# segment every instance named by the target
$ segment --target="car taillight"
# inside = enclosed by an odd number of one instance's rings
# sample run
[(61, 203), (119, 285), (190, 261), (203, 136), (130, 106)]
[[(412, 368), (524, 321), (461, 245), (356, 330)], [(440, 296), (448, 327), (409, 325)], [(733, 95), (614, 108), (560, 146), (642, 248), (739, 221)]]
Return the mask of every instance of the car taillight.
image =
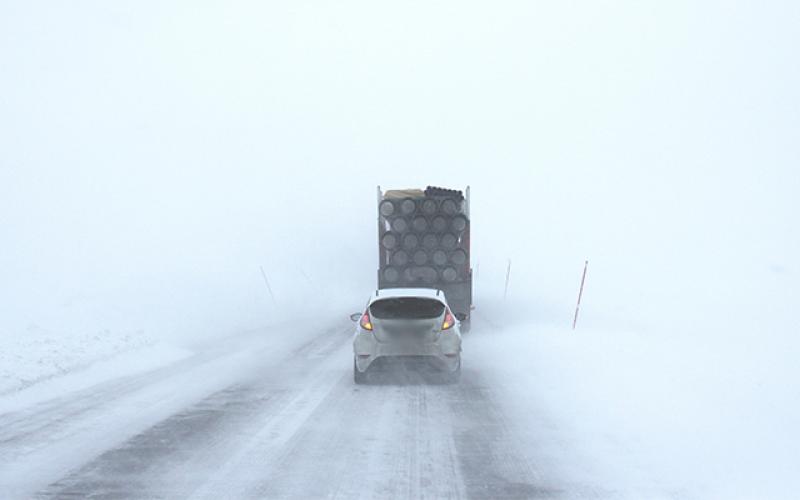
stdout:
[(444, 330), (450, 329), (455, 324), (455, 320), (452, 314), (448, 308), (445, 313), (443, 324), (441, 329)]
[(360, 323), (361, 328), (365, 329), (366, 330), (373, 330), (373, 328), (370, 317), (368, 311), (361, 316)]

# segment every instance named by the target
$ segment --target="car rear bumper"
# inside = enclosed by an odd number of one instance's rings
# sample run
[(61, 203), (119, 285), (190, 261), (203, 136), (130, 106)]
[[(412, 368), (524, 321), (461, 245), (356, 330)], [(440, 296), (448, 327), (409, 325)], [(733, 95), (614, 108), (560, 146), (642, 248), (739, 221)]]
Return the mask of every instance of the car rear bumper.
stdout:
[(370, 365), (378, 358), (416, 356), (433, 358), (442, 369), (452, 371), (458, 368), (461, 349), (461, 338), (457, 332), (442, 332), (437, 340), (431, 343), (413, 343), (379, 342), (371, 332), (361, 331), (355, 335), (353, 343), (357, 370), (362, 372), (367, 370)]

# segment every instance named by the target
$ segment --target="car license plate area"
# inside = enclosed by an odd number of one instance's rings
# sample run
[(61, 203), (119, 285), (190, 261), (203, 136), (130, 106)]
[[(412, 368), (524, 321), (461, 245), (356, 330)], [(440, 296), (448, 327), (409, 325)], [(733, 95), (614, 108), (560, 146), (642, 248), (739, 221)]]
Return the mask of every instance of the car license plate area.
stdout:
[(424, 341), (429, 338), (429, 335), (433, 332), (428, 328), (413, 328), (391, 327), (385, 328), (387, 336), (394, 341), (403, 342), (417, 342)]
[(411, 356), (430, 355), (434, 353), (434, 347), (430, 344), (419, 342), (409, 343), (411, 342), (393, 342), (389, 344), (385, 344), (381, 350), (381, 355), (396, 356)]

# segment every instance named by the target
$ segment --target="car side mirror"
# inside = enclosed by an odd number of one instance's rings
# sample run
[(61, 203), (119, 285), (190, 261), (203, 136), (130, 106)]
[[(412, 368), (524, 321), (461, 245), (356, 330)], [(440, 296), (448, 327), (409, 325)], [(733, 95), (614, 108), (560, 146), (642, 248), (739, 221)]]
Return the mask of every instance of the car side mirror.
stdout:
[(349, 317), (351, 321), (356, 322), (361, 318), (362, 314), (357, 312), (350, 315)]
[(458, 320), (461, 321), (465, 320), (467, 317), (468, 316), (464, 313), (456, 313), (455, 315)]

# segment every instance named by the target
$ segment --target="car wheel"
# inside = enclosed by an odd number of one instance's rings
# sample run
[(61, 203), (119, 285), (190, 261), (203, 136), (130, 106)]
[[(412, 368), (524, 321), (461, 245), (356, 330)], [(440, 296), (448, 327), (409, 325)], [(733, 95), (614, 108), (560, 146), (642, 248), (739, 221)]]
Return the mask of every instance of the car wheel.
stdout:
[(450, 384), (454, 384), (459, 382), (461, 374), (461, 357), (459, 354), (457, 368), (453, 371), (448, 372), (444, 372), (442, 377), (444, 382)]
[(360, 372), (357, 367), (356, 362), (354, 357), (353, 369), (353, 373), (354, 383), (359, 385), (362, 384), (366, 383), (366, 372)]

